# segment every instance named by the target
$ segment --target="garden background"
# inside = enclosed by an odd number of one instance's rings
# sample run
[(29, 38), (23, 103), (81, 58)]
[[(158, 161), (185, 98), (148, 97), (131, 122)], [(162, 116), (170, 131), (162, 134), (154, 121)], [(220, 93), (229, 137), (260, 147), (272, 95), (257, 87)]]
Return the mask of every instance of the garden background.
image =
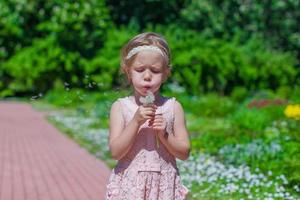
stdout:
[(109, 110), (111, 105), (117, 98), (130, 94), (131, 90), (120, 70), (120, 48), (131, 38), (138, 33), (148, 31), (158, 32), (165, 36), (170, 45), (172, 56), (172, 74), (162, 89), (162, 93), (167, 96), (175, 96), (183, 105), (192, 146), (191, 156), (186, 162), (179, 161), (179, 166), (184, 184), (191, 190), (191, 199), (300, 199), (300, 30), (300, 0), (230, 0), (226, 1), (212, 0), (143, 0), (139, 1), (91, 0), (64, 1), (58, 0), (5, 0), (0, 2), (0, 98), (6, 100), (17, 100), (31, 103), (35, 108), (50, 111), (49, 120), (93, 154), (104, 161), (112, 168), (116, 163), (111, 157), (107, 143)]

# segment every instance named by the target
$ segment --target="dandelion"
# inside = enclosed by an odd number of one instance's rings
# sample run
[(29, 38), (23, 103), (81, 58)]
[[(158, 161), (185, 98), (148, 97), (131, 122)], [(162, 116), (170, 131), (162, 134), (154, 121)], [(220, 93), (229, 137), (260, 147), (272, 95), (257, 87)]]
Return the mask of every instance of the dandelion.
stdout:
[(155, 98), (152, 92), (151, 91), (147, 91), (147, 95), (144, 97), (140, 97), (139, 101), (145, 106), (153, 104), (153, 103), (155, 100)]

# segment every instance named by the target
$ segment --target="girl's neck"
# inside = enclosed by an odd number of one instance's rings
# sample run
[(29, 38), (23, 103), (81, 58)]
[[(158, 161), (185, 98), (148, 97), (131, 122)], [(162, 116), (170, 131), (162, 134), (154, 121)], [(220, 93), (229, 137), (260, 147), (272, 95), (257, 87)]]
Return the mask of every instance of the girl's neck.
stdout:
[[(156, 92), (155, 94), (154, 92), (155, 99), (154, 104), (158, 106), (160, 106), (163, 102), (163, 97), (158, 93), (160, 92)], [(142, 105), (140, 101), (139, 100), (142, 95), (141, 95), (137, 92), (135, 92), (133, 98), (134, 96), (134, 100), (137, 105)]]

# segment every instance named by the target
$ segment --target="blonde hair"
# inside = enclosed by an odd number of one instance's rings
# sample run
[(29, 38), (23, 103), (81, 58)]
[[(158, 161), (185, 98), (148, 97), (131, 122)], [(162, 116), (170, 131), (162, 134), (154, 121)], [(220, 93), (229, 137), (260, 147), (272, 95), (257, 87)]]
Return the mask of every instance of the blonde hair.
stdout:
[(162, 35), (152, 32), (146, 32), (137, 35), (130, 40), (122, 49), (121, 54), (121, 68), (122, 72), (126, 74), (128, 77), (128, 69), (131, 65), (135, 58), (137, 54), (134, 55), (127, 59), (126, 58), (128, 54), (132, 49), (137, 47), (140, 46), (149, 45), (158, 47), (162, 52), (164, 55), (164, 66), (168, 68), (170, 68), (170, 50), (168, 44)]

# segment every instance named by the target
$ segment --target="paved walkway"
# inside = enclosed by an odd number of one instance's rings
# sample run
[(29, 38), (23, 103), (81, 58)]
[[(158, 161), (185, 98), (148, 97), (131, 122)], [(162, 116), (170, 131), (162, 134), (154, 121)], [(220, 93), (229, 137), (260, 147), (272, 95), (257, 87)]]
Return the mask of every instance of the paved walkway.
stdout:
[(29, 104), (0, 102), (0, 200), (100, 200), (104, 199), (106, 184), (110, 171), (106, 165), (90, 154), (46, 121), (42, 113), (37, 112), (31, 108)]

